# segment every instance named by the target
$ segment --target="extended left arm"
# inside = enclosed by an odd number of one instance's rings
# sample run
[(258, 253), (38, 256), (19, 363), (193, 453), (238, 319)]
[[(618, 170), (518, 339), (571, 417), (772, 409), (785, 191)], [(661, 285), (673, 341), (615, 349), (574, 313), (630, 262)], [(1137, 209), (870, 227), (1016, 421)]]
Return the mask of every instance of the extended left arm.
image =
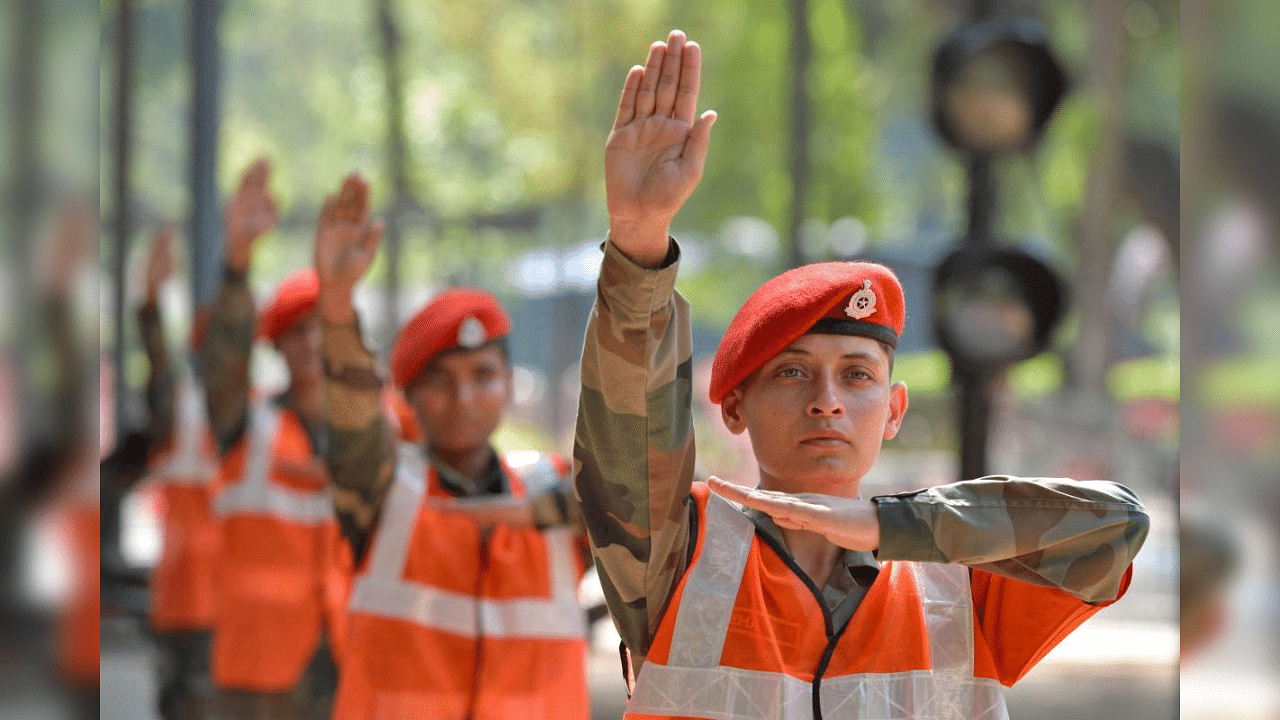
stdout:
[(874, 497), (879, 516), (880, 538), (878, 559), (959, 563), (1004, 577), (1037, 585), (1059, 588), (1089, 603), (1115, 600), (1125, 572), (1145, 540), (1150, 520), (1138, 497), (1127, 488), (1114, 482), (994, 476), (927, 488), (916, 492)]

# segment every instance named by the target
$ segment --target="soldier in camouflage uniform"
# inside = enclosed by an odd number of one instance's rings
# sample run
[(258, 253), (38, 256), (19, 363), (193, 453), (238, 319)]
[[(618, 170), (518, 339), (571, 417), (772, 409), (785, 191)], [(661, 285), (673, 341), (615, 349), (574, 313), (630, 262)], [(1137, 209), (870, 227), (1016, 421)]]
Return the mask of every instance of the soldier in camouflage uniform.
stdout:
[(456, 287), (435, 297), (401, 328), (390, 358), (391, 376), (412, 407), (425, 442), (397, 446), (383, 411), (383, 384), (375, 355), (364, 345), (353, 301), (354, 288), (373, 262), (382, 227), (369, 216), (368, 183), (354, 174), (324, 203), (316, 238), (316, 267), (320, 282), (319, 310), (323, 320), (325, 452), (337, 517), (356, 557), (357, 569), (347, 613), (348, 644), (333, 715), (346, 720), (401, 718), (586, 718), (589, 712), (585, 674), (585, 629), (575, 590), (590, 558), (569, 482), (570, 465), (563, 457), (526, 452), (499, 455), (491, 441), (512, 399), (512, 369), (506, 340), (511, 321), (490, 294)]
[[(733, 433), (749, 432), (763, 481), (753, 490), (712, 478), (708, 485), (694, 482), (690, 308), (674, 287), (680, 252), (667, 227), (701, 177), (715, 113), (695, 114), (700, 78), (700, 48), (678, 31), (651, 46), (646, 65), (630, 68), (605, 155), (610, 229), (581, 364), (582, 382), (574, 456), (574, 481), (608, 604), (638, 679), (627, 717), (1001, 717), (1004, 701), (988, 685), (1013, 683), (1083, 619), (1122, 594), (1148, 527), (1147, 515), (1132, 491), (1111, 482), (991, 477), (865, 499), (859, 486), (885, 439), (894, 437), (908, 402), (905, 385), (891, 382), (893, 322), (847, 331), (798, 326), (790, 330), (790, 344), (756, 357), (771, 339), (761, 330), (774, 300), (810, 312), (802, 285), (791, 300), (762, 288), (730, 327), (716, 362), (746, 378), (713, 397)], [(902, 297), (895, 277), (863, 264), (830, 263), (832, 267), (800, 270), (817, 278), (867, 272)], [(916, 591), (925, 610), (896, 607), (885, 587)], [(926, 604), (937, 576), (959, 588), (941, 605)], [(922, 666), (903, 663), (903, 646), (927, 637)], [(843, 661), (860, 685), (841, 685), (822, 675)], [(940, 618), (976, 628), (946, 637), (932, 623)], [(840, 643), (846, 631), (873, 638), (860, 648)], [(737, 565), (705, 567), (735, 553), (743, 545)], [(939, 668), (945, 661), (968, 671), (949, 676)], [(840, 297), (841, 306), (862, 283), (859, 277)], [(892, 617), (906, 618), (899, 629), (880, 627)], [(764, 610), (750, 604), (764, 592)], [(724, 530), (746, 524), (743, 536)]]
[[(247, 168), (224, 213), (225, 253), (222, 279), (214, 301), (207, 337), (201, 354), (209, 422), (225, 467), (229, 456), (249, 445), (253, 412), (258, 412), (251, 388), (250, 366), (257, 321), (255, 303), (248, 281), (254, 247), (279, 219), (277, 201), (269, 187), (271, 164), (262, 158)], [(314, 310), (292, 323), (275, 342), (289, 370), (289, 387), (281, 394), (262, 403), (298, 419), (313, 455), (308, 464), (288, 468), (299, 477), (324, 474), (319, 452), (322, 428), (319, 341), (319, 319)], [(311, 718), (327, 715), (337, 681), (331, 625), (323, 634), (297, 685), (285, 692), (233, 687), (219, 687), (217, 711), (227, 717)], [(219, 627), (233, 609), (221, 597), (213, 640), (215, 683), (219, 670)], [(317, 543), (309, 551), (328, 559), (334, 543)], [(225, 568), (218, 568), (222, 588), (228, 585)], [(265, 644), (260, 651), (263, 658), (276, 650)], [(228, 560), (224, 518), (223, 562)], [(272, 465), (280, 465), (281, 459), (272, 457)]]

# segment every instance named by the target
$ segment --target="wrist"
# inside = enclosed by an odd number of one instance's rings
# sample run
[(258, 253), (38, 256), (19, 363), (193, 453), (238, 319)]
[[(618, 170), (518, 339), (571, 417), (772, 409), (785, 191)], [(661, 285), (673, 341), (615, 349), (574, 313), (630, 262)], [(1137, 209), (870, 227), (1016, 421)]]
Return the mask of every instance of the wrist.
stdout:
[(344, 297), (329, 297), (321, 296), (319, 304), (322, 319), (326, 324), (341, 325), (355, 322), (356, 313), (349, 294)]
[(640, 266), (651, 269), (662, 267), (667, 258), (669, 250), (669, 222), (660, 220), (656, 221), (624, 221), (611, 219), (609, 234), (610, 242), (627, 257)]

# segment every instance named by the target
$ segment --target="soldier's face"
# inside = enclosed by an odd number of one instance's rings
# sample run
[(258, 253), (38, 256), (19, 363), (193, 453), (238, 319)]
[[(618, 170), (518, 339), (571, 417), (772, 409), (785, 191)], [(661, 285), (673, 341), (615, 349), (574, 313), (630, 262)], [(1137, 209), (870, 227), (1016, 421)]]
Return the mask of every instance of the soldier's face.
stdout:
[(895, 437), (908, 404), (906, 385), (890, 382), (890, 359), (876, 340), (858, 336), (810, 334), (802, 336), (766, 364), (742, 387), (734, 389), (721, 405), (724, 419), (731, 432), (749, 432), (764, 488), (792, 492), (812, 492), (848, 496), (856, 494), (859, 482), (875, 462), (883, 440)]
[(446, 352), (432, 359), (410, 386), (407, 395), (429, 444), (434, 448), (450, 451), (468, 451), (486, 443), (501, 421), (512, 391), (512, 371), (500, 347), (488, 344), (475, 350), (461, 350)]
[(307, 318), (296, 323), (278, 337), (275, 344), (277, 349), (283, 356), (292, 382), (297, 383), (320, 382), (322, 375), (321, 350), (321, 327), (318, 314), (313, 313)]

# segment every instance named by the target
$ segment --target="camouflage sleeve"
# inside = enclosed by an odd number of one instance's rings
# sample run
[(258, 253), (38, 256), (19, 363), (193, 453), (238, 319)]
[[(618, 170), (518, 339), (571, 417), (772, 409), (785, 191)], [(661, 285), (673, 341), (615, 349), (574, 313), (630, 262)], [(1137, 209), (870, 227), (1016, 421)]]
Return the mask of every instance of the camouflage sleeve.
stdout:
[(688, 303), (674, 289), (680, 251), (673, 240), (665, 265), (656, 271), (639, 267), (607, 242), (599, 280), (597, 298), (587, 328), (581, 365), (582, 383), (574, 447), (574, 484), (608, 605), (619, 633), (639, 664), (647, 653), (662, 612), (684, 570), (689, 533), (688, 501), (694, 472), (694, 438), (691, 420), (691, 329)]
[(144, 348), (149, 364), (149, 371), (145, 392), (145, 396), (148, 413), (146, 430), (148, 442), (152, 449), (163, 447), (170, 441), (173, 428), (175, 408), (175, 387), (174, 374), (163, 332), (162, 320), (158, 306), (154, 304), (140, 306), (138, 313), (138, 321)]
[(332, 485), (335, 510), (343, 533), (350, 543), (358, 563), (364, 554), (395, 471), (396, 461), (394, 438), (383, 410), (382, 397), (383, 383), (377, 371), (375, 357), (364, 345), (357, 320), (346, 324), (324, 324), (322, 349), (325, 375), (324, 392), (325, 460)]
[(227, 452), (238, 440), (246, 427), (249, 395), (249, 373), (255, 321), (255, 309), (246, 274), (224, 269), (223, 278), (214, 306), (208, 336), (203, 348), (206, 400), (211, 428), (222, 452)]
[(1031, 479), (994, 476), (933, 487), (915, 492), (873, 498), (878, 505), (881, 536), (880, 559), (960, 563), (1001, 576), (1042, 586), (1056, 587), (1090, 603), (1115, 600), (1125, 572), (1145, 540), (1149, 526), (1148, 515), (1136, 495), (1122, 485), (1105, 481), (1076, 481), (1061, 479)]
[[(20, 441), (20, 454), (9, 474), (0, 478), (0, 500), (5, 510), (17, 513), (28, 512), (46, 502), (63, 490), (68, 468), (75, 460), (85, 441), (84, 403), (92, 394), (93, 386), (89, 384), (83, 344), (76, 331), (71, 301), (66, 296), (50, 296), (38, 298), (36, 311), (39, 321), (34, 337), (28, 338), (33, 356), (30, 365), (18, 365), (17, 386), (27, 388), (27, 398), (17, 406), (24, 414), (21, 427), (14, 430), (15, 439)], [(53, 368), (51, 373), (34, 372), (34, 367)]]

